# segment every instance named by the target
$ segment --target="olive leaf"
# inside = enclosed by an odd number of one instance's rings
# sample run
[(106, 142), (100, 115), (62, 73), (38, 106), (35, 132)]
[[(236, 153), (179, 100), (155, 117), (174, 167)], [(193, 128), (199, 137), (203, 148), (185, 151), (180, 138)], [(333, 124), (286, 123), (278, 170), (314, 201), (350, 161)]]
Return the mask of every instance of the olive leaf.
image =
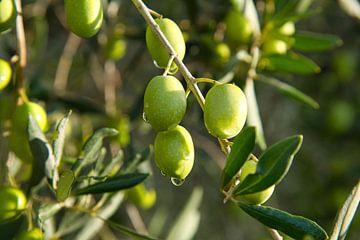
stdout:
[(124, 164), (120, 170), (121, 174), (125, 174), (134, 172), (137, 169), (138, 165), (145, 161), (147, 161), (152, 158), (153, 152), (153, 147), (152, 145), (148, 145), (150, 146), (141, 151), (141, 153), (136, 153), (134, 157), (129, 159), (125, 160)]
[(74, 182), (74, 172), (68, 169), (67, 170), (63, 170), (65, 171), (61, 174), (58, 184), (58, 188), (56, 190), (56, 196), (58, 201), (64, 201), (70, 194), (73, 182)]
[(255, 127), (245, 127), (235, 139), (231, 149), (230, 155), (229, 153), (226, 164), (222, 172), (222, 187), (224, 188), (238, 172), (245, 162), (249, 157), (253, 150), (255, 145), (256, 133)]
[(328, 239), (327, 233), (317, 223), (313, 221), (303, 217), (290, 214), (281, 210), (265, 206), (255, 205), (249, 205), (241, 203), (238, 203), (238, 206), (248, 214), (270, 228), (278, 230), (295, 239), (304, 239), (305, 237), (309, 237), (315, 240), (323, 240)]
[(118, 130), (111, 128), (103, 128), (98, 130), (88, 139), (83, 148), (83, 157), (77, 161), (73, 168), (76, 177), (79, 173), (80, 173), (81, 169), (85, 166), (93, 163), (99, 156), (103, 143), (103, 139), (106, 137), (114, 136), (118, 134)]
[(302, 32), (296, 32), (296, 33), (293, 37), (295, 41), (294, 42), (292, 46), (292, 48), (293, 48), (300, 51), (313, 52), (329, 50), (342, 45), (342, 41), (339, 37), (332, 35), (326, 34), (322, 34), (310, 32), (300, 31)]
[(55, 157), (52, 149), (45, 136), (41, 130), (37, 122), (30, 113), (29, 118), (28, 126), (29, 142), (30, 147), (35, 163), (36, 167), (40, 169), (49, 179), (53, 178), (54, 171), (53, 170), (56, 166), (55, 161)]
[(311, 107), (315, 109), (319, 109), (319, 105), (314, 99), (300, 91), (294, 87), (275, 78), (269, 77), (260, 74), (256, 76), (258, 81), (259, 80), (274, 87), (282, 94), (291, 98), (295, 100)]
[(149, 175), (150, 174), (138, 173), (129, 173), (131, 174), (127, 174), (119, 175), (114, 177), (108, 178), (101, 182), (98, 182), (77, 190), (72, 194), (77, 195), (91, 194), (100, 193), (112, 192), (122, 190), (133, 187), (134, 186), (145, 180)]
[(266, 189), (271, 186), (280, 182), (284, 177), (287, 173), (292, 163), (295, 154), (297, 153), (301, 146), (303, 137), (300, 135), (296, 135), (285, 139), (275, 144), (270, 147), (260, 156), (257, 166), (255, 174), (249, 174), (235, 189), (233, 194), (236, 196), (245, 194), (258, 192)]
[(270, 71), (274, 71), (287, 72), (297, 74), (307, 75), (308, 74), (319, 73), (321, 69), (317, 64), (310, 59), (304, 56), (298, 54), (292, 53), (282, 55), (272, 55), (264, 56), (259, 63), (259, 67), (263, 68)]

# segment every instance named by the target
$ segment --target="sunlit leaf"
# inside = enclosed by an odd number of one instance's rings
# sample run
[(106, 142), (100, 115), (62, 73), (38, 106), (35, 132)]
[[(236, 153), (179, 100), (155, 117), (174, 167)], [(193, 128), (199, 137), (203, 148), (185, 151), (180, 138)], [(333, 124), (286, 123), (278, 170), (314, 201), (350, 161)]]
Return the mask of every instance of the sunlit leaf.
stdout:
[(258, 74), (257, 79), (274, 87), (282, 94), (295, 100), (311, 107), (315, 109), (319, 109), (319, 104), (312, 98), (300, 91), (294, 87), (275, 78), (273, 78)]
[(55, 158), (52, 149), (45, 136), (38, 125), (37, 121), (29, 114), (28, 134), (29, 132), (29, 143), (32, 154), (35, 161), (35, 165), (49, 178), (52, 179), (54, 171), (52, 170), (56, 167), (55, 162)]
[(297, 135), (285, 139), (273, 145), (266, 150), (260, 157), (256, 169), (256, 173), (248, 175), (236, 188), (233, 194), (236, 195), (241, 195), (245, 194), (258, 192), (266, 189), (271, 186), (280, 182), (287, 173), (292, 163), (293, 158), (300, 148), (302, 141), (302, 135)]
[(58, 187), (56, 191), (56, 196), (59, 202), (60, 201), (64, 201), (70, 194), (73, 182), (74, 182), (74, 175), (73, 171), (66, 169), (61, 175), (58, 183)]
[(255, 145), (256, 131), (254, 127), (245, 127), (235, 139), (231, 149), (231, 151), (227, 158), (227, 161), (222, 173), (222, 187), (225, 187), (237, 173), (249, 157), (252, 152)]
[(278, 230), (282, 232), (295, 239), (304, 239), (307, 237), (311, 239), (318, 240), (323, 240), (328, 239), (327, 233), (317, 223), (313, 221), (300, 216), (293, 215), (283, 211), (273, 208), (264, 206), (254, 205), (250, 205), (238, 203), (239, 207), (245, 211), (248, 214), (270, 228)]

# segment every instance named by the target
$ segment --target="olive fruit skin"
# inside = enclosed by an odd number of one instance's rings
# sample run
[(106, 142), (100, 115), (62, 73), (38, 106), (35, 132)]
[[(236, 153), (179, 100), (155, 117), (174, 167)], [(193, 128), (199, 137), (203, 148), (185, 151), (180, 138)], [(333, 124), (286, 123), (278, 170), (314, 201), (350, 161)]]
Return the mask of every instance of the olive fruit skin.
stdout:
[(12, 187), (7, 186), (3, 186), (1, 187), (0, 188), (0, 222), (3, 222), (11, 219), (19, 215), (21, 211), (25, 209), (27, 201), (25, 195), (20, 189)]
[(225, 20), (226, 26), (226, 30), (225, 34), (228, 40), (232, 43), (238, 45), (244, 44), (248, 43), (251, 39), (252, 38), (253, 30), (251, 25), (247, 18), (240, 12), (236, 10), (232, 9), (228, 13)]
[[(275, 185), (273, 185), (268, 188), (262, 191), (254, 193), (243, 195), (241, 195), (238, 199), (243, 202), (250, 204), (257, 205), (265, 203), (271, 196), (275, 188)], [(257, 162), (253, 160), (248, 160), (243, 166), (241, 169), (240, 180), (241, 181), (242, 181), (250, 174), (252, 174), (256, 172)]]
[(0, 33), (9, 29), (14, 25), (16, 18), (17, 14), (16, 7), (14, 1), (15, 0), (4, 0), (0, 1)]
[(271, 54), (286, 54), (288, 47), (286, 42), (278, 39), (270, 39), (265, 42), (264, 43), (262, 47), (263, 53), (266, 54), (270, 55)]
[[(10, 64), (6, 61), (2, 59), (0, 59), (0, 90), (4, 89), (10, 82), (12, 74), (12, 70)], [(1, 6), (1, 2), (0, 4)]]
[[(174, 49), (181, 61), (185, 55), (186, 47), (184, 39), (181, 31), (177, 24), (171, 20), (167, 18), (159, 18), (155, 20), (158, 25), (165, 36), (168, 40), (171, 45)], [(170, 57), (169, 55), (149, 26), (148, 26), (146, 30), (146, 41), (147, 47), (153, 59), (160, 68), (166, 68), (168, 64)], [(173, 74), (177, 71), (177, 66), (173, 62), (170, 69)]]
[(289, 21), (285, 23), (278, 29), (278, 31), (279, 33), (286, 36), (290, 36), (294, 34), (295, 32), (295, 26), (294, 22), (290, 21)]
[(64, 7), (66, 16), (67, 24), (71, 31), (80, 37), (87, 38), (94, 36), (99, 30), (102, 24), (103, 20), (103, 6), (101, 0), (65, 0)]
[(19, 234), (15, 239), (16, 240), (43, 240), (44, 238), (42, 231), (38, 228), (33, 228), (32, 230), (28, 231), (24, 231)]
[(156, 200), (156, 191), (153, 189), (148, 190), (142, 182), (134, 187), (128, 190), (127, 193), (128, 198), (137, 206), (144, 209), (148, 209), (152, 207), (155, 204)]
[(174, 127), (180, 123), (185, 113), (186, 109), (186, 96), (185, 91), (182, 85), (179, 80), (172, 76), (155, 76), (149, 83), (146, 88), (144, 96), (144, 112), (146, 119), (156, 131), (164, 131)]
[(28, 163), (32, 163), (32, 156), (30, 148), (28, 141), (28, 132), (27, 130), (29, 114), (36, 120), (41, 130), (45, 131), (48, 125), (47, 116), (45, 110), (41, 106), (36, 103), (32, 102), (26, 102), (21, 105), (17, 106), (13, 114), (12, 119), (12, 130), (9, 139), (10, 148), (23, 162)]
[(231, 84), (219, 84), (211, 88), (208, 92), (205, 99), (204, 114), (204, 119), (205, 125), (210, 134), (216, 137), (223, 139), (231, 138), (235, 136), (240, 132), (244, 125), (246, 120), (247, 114), (247, 101), (245, 95), (240, 88), (235, 85)]
[(34, 102), (28, 102), (24, 103), (21, 105), (17, 106), (13, 116), (13, 125), (15, 129), (16, 127), (16, 131), (21, 131), (26, 132), (27, 130), (29, 114), (33, 115), (32, 116), (37, 122), (39, 126), (42, 131), (46, 130), (47, 126), (48, 126), (47, 117), (45, 110), (38, 104)]
[(170, 130), (158, 133), (155, 139), (154, 149), (154, 153), (155, 159), (156, 164), (163, 174), (177, 179), (184, 180), (190, 172), (193, 166), (194, 162), (194, 147), (192, 139), (190, 133), (182, 126), (179, 125), (174, 128)]

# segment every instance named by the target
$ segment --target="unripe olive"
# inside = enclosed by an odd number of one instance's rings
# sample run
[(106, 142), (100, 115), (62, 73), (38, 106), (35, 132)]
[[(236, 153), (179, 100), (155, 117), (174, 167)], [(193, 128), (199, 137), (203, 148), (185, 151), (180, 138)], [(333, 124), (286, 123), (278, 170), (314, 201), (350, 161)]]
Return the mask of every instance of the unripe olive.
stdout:
[(279, 33), (286, 36), (290, 36), (294, 34), (295, 32), (295, 26), (294, 22), (290, 21), (289, 21), (285, 23), (278, 29), (278, 31)]
[(148, 190), (143, 183), (141, 183), (127, 191), (128, 198), (137, 206), (141, 208), (146, 209), (150, 208), (155, 204), (156, 200), (156, 191), (153, 189)]
[[(11, 79), (12, 71), (10, 64), (6, 61), (2, 59), (0, 59), (0, 90), (4, 89), (9, 83)], [(0, 4), (1, 6), (1, 2)]]
[(20, 189), (12, 187), (7, 186), (3, 186), (1, 187), (0, 188), (0, 223), (11, 219), (17, 216), (25, 209), (27, 200), (24, 194)]
[(29, 144), (28, 136), (27, 132), (17, 131), (14, 127), (9, 137), (9, 146), (11, 150), (22, 162), (27, 163), (32, 163), (33, 159), (31, 151)]
[[(177, 24), (171, 20), (166, 18), (159, 18), (155, 20), (158, 25), (165, 36), (181, 60), (183, 59), (185, 55), (186, 47), (184, 39), (181, 31)], [(153, 32), (149, 26), (148, 26), (146, 30), (146, 41), (147, 47), (153, 59), (157, 64), (160, 68), (166, 68), (170, 57), (166, 50)], [(176, 63), (172, 63), (170, 70), (174, 73), (177, 69)]]
[[(274, 190), (275, 186), (276, 185), (273, 185), (268, 188), (262, 191), (255, 193), (243, 195), (241, 195), (238, 199), (248, 204), (254, 204), (259, 205), (257, 204), (262, 204), (268, 200), (271, 196)], [(256, 172), (257, 162), (253, 160), (248, 160), (241, 169), (240, 180), (241, 181), (242, 181), (250, 174), (252, 174)]]
[(214, 136), (222, 139), (231, 138), (235, 136), (240, 132), (244, 125), (246, 120), (247, 114), (247, 103), (245, 95), (240, 88), (235, 85), (231, 84), (219, 84), (211, 88), (207, 94), (205, 99), (204, 114), (204, 119), (205, 125), (210, 134)]
[(226, 24), (226, 33), (225, 31), (226, 36), (231, 43), (238, 45), (244, 44), (248, 43), (251, 39), (253, 32), (252, 26), (251, 25), (247, 18), (239, 11), (235, 10), (230, 10), (227, 15), (225, 20)]
[(16, 8), (14, 1), (15, 0), (1, 0), (0, 3), (0, 33), (9, 29), (14, 25), (17, 13)]
[(43, 232), (38, 228), (33, 228), (32, 230), (28, 231), (24, 231), (18, 235), (15, 239), (16, 240), (43, 240), (44, 238)]
[(160, 131), (164, 131), (174, 127), (180, 123), (185, 113), (186, 109), (186, 98), (185, 91), (181, 83), (175, 77), (171, 76), (155, 76), (149, 83), (146, 88), (144, 96), (144, 112), (146, 119), (152, 126), (155, 130)]
[(107, 59), (110, 59), (115, 61), (119, 60), (124, 56), (126, 52), (126, 48), (127, 44), (124, 38), (122, 37), (111, 36), (108, 40), (105, 46), (105, 55)]
[(27, 132), (28, 123), (29, 117), (30, 114), (37, 122), (39, 126), (42, 131), (46, 130), (46, 129), (48, 125), (46, 112), (45, 111), (39, 104), (32, 102), (28, 101), (30, 102), (26, 102), (21, 105), (17, 106), (13, 116), (13, 128), (15, 128), (17, 132), (18, 131)]
[(285, 41), (277, 39), (267, 39), (269, 40), (265, 41), (262, 47), (262, 49), (264, 54), (286, 54), (286, 53), (288, 49), (287, 43)]
[(187, 130), (179, 125), (174, 128), (170, 130), (158, 133), (155, 139), (154, 150), (154, 155), (156, 164), (163, 174), (177, 179), (184, 180), (190, 172), (193, 166), (194, 160), (194, 147), (193, 142), (191, 136)]
[(72, 32), (81, 37), (86, 38), (92, 37), (94, 35), (98, 32), (102, 24), (103, 18), (103, 11), (102, 0), (65, 0), (64, 5), (67, 23), (68, 26)]

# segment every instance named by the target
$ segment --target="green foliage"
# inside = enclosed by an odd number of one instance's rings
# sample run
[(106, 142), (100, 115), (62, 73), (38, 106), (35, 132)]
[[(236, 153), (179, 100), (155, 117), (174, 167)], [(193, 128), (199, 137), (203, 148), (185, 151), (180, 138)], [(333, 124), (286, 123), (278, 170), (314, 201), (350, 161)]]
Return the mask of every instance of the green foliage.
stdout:
[(296, 216), (274, 208), (262, 206), (248, 205), (240, 203), (237, 205), (242, 209), (248, 214), (264, 224), (265, 225), (271, 228), (279, 230), (282, 232), (295, 239), (303, 239), (307, 237), (311, 237), (312, 239), (323, 240), (329, 239), (326, 233), (320, 226), (314, 222), (310, 220), (300, 216)]

